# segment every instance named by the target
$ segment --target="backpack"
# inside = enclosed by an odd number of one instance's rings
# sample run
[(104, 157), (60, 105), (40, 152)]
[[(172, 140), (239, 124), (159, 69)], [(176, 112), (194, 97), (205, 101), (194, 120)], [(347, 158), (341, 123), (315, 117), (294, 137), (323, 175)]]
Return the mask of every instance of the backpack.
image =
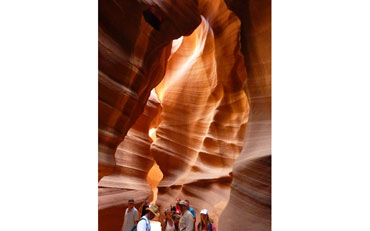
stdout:
[[(151, 230), (149, 228), (149, 223), (146, 222), (145, 218), (142, 217), (138, 222), (138, 223), (142, 220), (144, 220), (146, 224), (146, 231), (147, 231)], [(137, 224), (135, 224), (131, 230), (132, 231), (137, 231)]]
[[(212, 231), (212, 225), (213, 224), (209, 223), (209, 231)], [(198, 230), (199, 231), (201, 230), (199, 230), (201, 222), (199, 222), (197, 226)]]

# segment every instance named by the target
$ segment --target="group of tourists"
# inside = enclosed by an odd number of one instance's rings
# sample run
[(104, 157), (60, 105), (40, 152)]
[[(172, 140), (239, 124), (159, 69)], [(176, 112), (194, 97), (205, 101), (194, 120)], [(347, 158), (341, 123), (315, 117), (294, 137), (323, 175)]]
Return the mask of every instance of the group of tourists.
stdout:
[(142, 212), (140, 220), (138, 220), (138, 211), (135, 207), (133, 198), (128, 201), (128, 207), (125, 212), (124, 223), (121, 231), (151, 231), (151, 227), (150, 222), (154, 217), (158, 217), (159, 220), (162, 224), (162, 231), (216, 231), (214, 224), (210, 221), (207, 209), (202, 209), (200, 212), (200, 220), (196, 226), (196, 213), (194, 209), (190, 205), (189, 200), (182, 200), (178, 197), (176, 200), (176, 205), (171, 207), (164, 210), (164, 219), (161, 221), (159, 209), (157, 205), (151, 204), (149, 206), (149, 202), (150, 201), (146, 200), (142, 208)]

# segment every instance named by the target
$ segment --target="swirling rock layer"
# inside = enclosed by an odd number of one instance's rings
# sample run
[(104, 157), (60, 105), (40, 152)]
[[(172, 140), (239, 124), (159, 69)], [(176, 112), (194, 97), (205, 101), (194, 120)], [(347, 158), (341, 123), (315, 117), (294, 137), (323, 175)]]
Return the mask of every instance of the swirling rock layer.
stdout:
[(233, 171), (233, 181), (230, 196), (230, 201), (221, 216), (219, 226), (220, 230), (271, 230), (271, 1), (267, 0), (250, 0), (246, 1), (236, 0), (226, 0), (229, 8), (236, 12), (241, 19), (242, 25), (242, 50), (245, 58), (245, 62), (248, 76), (246, 84), (246, 91), (249, 98), (250, 112), (246, 135), (242, 152), (234, 164)]
[(150, 197), (152, 190), (146, 179), (148, 173), (154, 164), (154, 160), (150, 152), (150, 147), (152, 140), (149, 136), (148, 132), (150, 128), (157, 126), (159, 122), (159, 117), (161, 110), (160, 104), (154, 92), (152, 92), (142, 113), (128, 132), (123, 142), (119, 145), (115, 154), (115, 164), (112, 174), (103, 177), (99, 182), (99, 230), (116, 230), (121, 228), (123, 221), (122, 211), (127, 205), (128, 199), (135, 198), (138, 204)]
[[(179, 6), (182, 7), (181, 18), (190, 18), (185, 22), (173, 24), (172, 17), (177, 17), (176, 13), (169, 18), (171, 6), (167, 1), (157, 1), (166, 6), (162, 8), (165, 12), (160, 11), (157, 15), (163, 15), (161, 31), (154, 30), (142, 17), (143, 10), (160, 8), (154, 3), (149, 4), (145, 2), (118, 0), (100, 0), (99, 5), (99, 128), (99, 180), (104, 176), (112, 173), (115, 165), (114, 154), (118, 145), (122, 142), (128, 130), (143, 111), (144, 107), (152, 89), (162, 80), (170, 50), (172, 40), (188, 33), (196, 28), (200, 22), (200, 17), (197, 13), (195, 3), (189, 4), (179, 2)], [(176, 26), (180, 26), (184, 30), (178, 30)]]
[(174, 202), (176, 197), (189, 199), (199, 218), (199, 213), (202, 208), (207, 208), (216, 224), (218, 223), (218, 218), (228, 201), (233, 163), (241, 151), (249, 112), (247, 97), (243, 89), (243, 85), (246, 75), (243, 58), (240, 52), (239, 36), (240, 28), (240, 20), (228, 9), (223, 1), (199, 1), (199, 11), (202, 15), (202, 21), (200, 25), (191, 35), (174, 42), (173, 49), (177, 51), (172, 53), (168, 62), (165, 77), (157, 88), (163, 110), (162, 115), (162, 120), (157, 129), (157, 138), (152, 145), (151, 152), (163, 173), (164, 177), (159, 186), (158, 204), (167, 207)]
[[(128, 199), (135, 198), (138, 207), (146, 198), (153, 200), (162, 208), (174, 204), (177, 197), (189, 199), (199, 218), (199, 211), (206, 207), (219, 230), (232, 230), (237, 223), (239, 230), (270, 230), (270, 192), (271, 188), (270, 177), (271, 154), (270, 147), (270, 73), (270, 43), (264, 38), (270, 34), (269, 2), (248, 2), (248, 10), (243, 10), (243, 1), (227, 1), (228, 7), (223, 0), (175, 1), (142, 0), (126, 1), (107, 1), (99, 1), (99, 230), (120, 230), (123, 222), (123, 215)], [(164, 175), (158, 186), (158, 196), (153, 196), (149, 184), (157, 181), (150, 171), (156, 162)], [(148, 136), (151, 128), (156, 128), (155, 136)], [(243, 221), (244, 226), (240, 226), (239, 221)]]

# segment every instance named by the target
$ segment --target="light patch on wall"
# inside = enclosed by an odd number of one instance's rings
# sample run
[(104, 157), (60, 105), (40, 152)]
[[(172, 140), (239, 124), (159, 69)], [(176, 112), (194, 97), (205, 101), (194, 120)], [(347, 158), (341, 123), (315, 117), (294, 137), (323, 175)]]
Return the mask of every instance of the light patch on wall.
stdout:
[(149, 135), (154, 142), (156, 139), (156, 128), (151, 128), (149, 131)]
[(146, 180), (151, 187), (153, 195), (153, 199), (151, 203), (155, 204), (157, 199), (158, 189), (157, 187), (159, 183), (163, 178), (163, 174), (156, 162), (153, 165), (153, 166), (149, 171), (147, 175)]
[(170, 56), (168, 59), (168, 60), (171, 59), (172, 56), (179, 48), (180, 47), (183, 40), (183, 36), (181, 36), (181, 37), (172, 41), (171, 55)]
[[(168, 60), (168, 65), (176, 68), (171, 69), (167, 68), (166, 73), (163, 79), (156, 87), (156, 92), (160, 101), (163, 102), (164, 97), (166, 90), (171, 88), (172, 86), (180, 81), (182, 81), (188, 77), (187, 73), (191, 69), (201, 56), (204, 50), (205, 45), (208, 37), (212, 31), (208, 22), (202, 15), (201, 18), (201, 23), (198, 27), (191, 35), (183, 37), (177, 39), (172, 41), (171, 53)], [(215, 65), (214, 61), (211, 65)]]

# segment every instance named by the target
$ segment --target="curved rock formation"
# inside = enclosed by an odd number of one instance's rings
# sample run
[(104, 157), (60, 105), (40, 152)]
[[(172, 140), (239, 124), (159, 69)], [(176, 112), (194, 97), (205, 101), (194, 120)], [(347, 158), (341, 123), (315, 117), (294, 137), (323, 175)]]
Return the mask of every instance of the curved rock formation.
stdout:
[[(219, 230), (229, 230), (242, 218), (246, 224), (240, 230), (270, 230), (270, 155), (269, 147), (270, 124), (270, 61), (268, 40), (263, 40), (269, 23), (266, 12), (267, 5), (252, 3), (248, 6), (264, 12), (264, 23), (252, 9), (247, 16), (243, 16), (244, 11), (240, 9), (235, 10), (242, 22), (242, 32), (240, 37), (241, 24), (238, 16), (228, 9), (223, 0), (191, 0), (187, 1), (155, 0), (111, 1), (99, 1), (99, 230), (121, 230), (124, 211), (128, 199), (135, 198), (137, 209), (145, 199), (154, 200), (163, 208), (175, 203), (177, 197), (189, 199), (198, 216), (201, 208), (207, 208)], [(230, 1), (229, 6), (233, 11), (238, 1)], [(151, 168), (157, 163), (163, 175), (163, 180), (160, 172)], [(157, 196), (152, 191), (160, 179)], [(247, 215), (240, 216), (240, 209)], [(249, 109), (252, 115), (248, 119)]]
[[(271, 230), (271, 0), (250, 0), (246, 1), (238, 0), (225, 0), (229, 8), (236, 12), (240, 18), (242, 23), (242, 49), (245, 59), (248, 76), (246, 84), (246, 91), (248, 95), (251, 113), (250, 112), (246, 135), (242, 152), (234, 164), (233, 171), (233, 180), (229, 203), (220, 218), (219, 230)], [(242, 213), (235, 211), (243, 211)]]
[(168, 61), (166, 72), (164, 79), (157, 88), (163, 106), (162, 120), (157, 129), (157, 140), (153, 142), (151, 151), (156, 161), (161, 168), (164, 177), (159, 186), (158, 204), (167, 207), (174, 202), (176, 197), (189, 199), (199, 218), (199, 213), (202, 208), (207, 208), (217, 225), (218, 218), (228, 201), (233, 163), (241, 151), (248, 117), (248, 106), (247, 97), (243, 89), (243, 84), (246, 78), (244, 62), (240, 52), (239, 35), (240, 21), (226, 6), (222, 1), (199, 1), (199, 11), (202, 15), (202, 22), (192, 35), (183, 38), (180, 45)]
[[(145, 105), (151, 91), (163, 78), (168, 57), (170, 53), (172, 40), (191, 33), (200, 23), (200, 16), (197, 11), (195, 2), (189, 3), (182, 1), (177, 4), (180, 8), (175, 11), (169, 1), (148, 1), (100, 0), (99, 5), (99, 130), (99, 180), (104, 176), (112, 173), (115, 165), (114, 154), (117, 147), (124, 138), (128, 130), (143, 111)], [(149, 9), (159, 9), (156, 14), (162, 17), (160, 31), (156, 30), (142, 18), (143, 11)], [(180, 24), (174, 22), (174, 18), (183, 19)]]
[(124, 213), (125, 208), (129, 199), (134, 198), (137, 203), (137, 208), (143, 201), (151, 196), (152, 190), (146, 179), (148, 173), (153, 166), (154, 160), (150, 152), (150, 147), (152, 140), (149, 136), (148, 132), (150, 128), (157, 126), (159, 122), (159, 116), (162, 109), (155, 93), (152, 92), (145, 107), (144, 111), (129, 130), (123, 142), (119, 145), (115, 154), (115, 164), (112, 174), (104, 177), (99, 181), (99, 230), (120, 230), (123, 223)]

